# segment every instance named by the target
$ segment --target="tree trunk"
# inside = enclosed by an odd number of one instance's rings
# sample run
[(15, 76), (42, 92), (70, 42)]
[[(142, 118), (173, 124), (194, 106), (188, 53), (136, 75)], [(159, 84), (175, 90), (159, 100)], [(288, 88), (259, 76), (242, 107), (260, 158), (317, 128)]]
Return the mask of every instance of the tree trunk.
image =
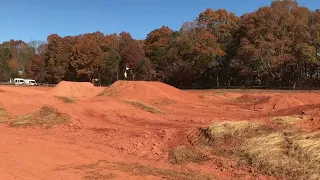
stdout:
[(231, 86), (230, 83), (231, 85), (230, 80), (230, 66), (229, 68), (230, 63), (227, 63), (226, 71), (227, 79), (227, 86), (230, 87)]
[(119, 68), (116, 73), (117, 79), (116, 79), (118, 82), (119, 78)]
[(219, 89), (220, 88), (219, 79), (219, 71), (217, 71), (216, 79), (217, 81), (217, 88)]

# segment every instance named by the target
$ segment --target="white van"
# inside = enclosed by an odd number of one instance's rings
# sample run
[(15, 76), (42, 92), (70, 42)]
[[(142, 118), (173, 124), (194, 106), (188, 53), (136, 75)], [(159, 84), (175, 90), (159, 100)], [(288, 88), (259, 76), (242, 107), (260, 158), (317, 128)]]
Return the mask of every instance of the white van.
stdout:
[(17, 85), (25, 85), (25, 83), (24, 79), (20, 78), (14, 78), (13, 81), (14, 84)]
[(24, 79), (25, 85), (32, 86), (36, 86), (37, 84), (38, 83), (34, 80), (30, 79)]

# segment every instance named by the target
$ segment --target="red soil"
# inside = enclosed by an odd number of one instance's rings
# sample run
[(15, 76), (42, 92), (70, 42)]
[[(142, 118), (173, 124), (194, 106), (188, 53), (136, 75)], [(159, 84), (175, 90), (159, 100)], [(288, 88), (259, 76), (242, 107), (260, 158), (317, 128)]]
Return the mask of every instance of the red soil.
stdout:
[(87, 97), (96, 96), (100, 91), (96, 88), (94, 87), (92, 83), (86, 82), (74, 82), (62, 81), (55, 87), (52, 90), (53, 95), (57, 96), (76, 97)]
[[(90, 83), (82, 83), (62, 82), (53, 88), (0, 86), (0, 106), (6, 109), (11, 116), (17, 116), (29, 113), (45, 105), (50, 105), (70, 117), (70, 121), (64, 125), (60, 125), (50, 129), (32, 128), (12, 128), (0, 123), (0, 156), (1, 160), (0, 179), (91, 179), (107, 179), (103, 176), (113, 174), (115, 179), (162, 179), (153, 175), (140, 175), (125, 168), (124, 164), (138, 163), (148, 167), (178, 171), (188, 168), (203, 173), (209, 174), (219, 179), (226, 179), (239, 178), (246, 179), (267, 178), (257, 173), (253, 173), (253, 169), (237, 167), (233, 161), (216, 157), (203, 164), (174, 165), (170, 163), (168, 152), (170, 148), (181, 145), (191, 145), (197, 133), (198, 127), (205, 127), (218, 121), (231, 120), (264, 120), (272, 116), (293, 115), (300, 114), (303, 110), (308, 121), (313, 118), (312, 123), (316, 128), (319, 123), (318, 100), (320, 96), (317, 92), (297, 92), (259, 91), (221, 91), (224, 93), (213, 93), (217, 91), (183, 91), (159, 82), (129, 82), (119, 81), (106, 89), (93, 87)], [(135, 100), (152, 105), (165, 113), (154, 114), (143, 110), (124, 102), (123, 100)], [(54, 96), (72, 97), (78, 102), (67, 105)], [(234, 100), (240, 97), (241, 101)], [(99, 161), (104, 163), (98, 164)]]
[(122, 81), (118, 81), (105, 90), (105, 94), (104, 95), (113, 97), (118, 99), (131, 100), (136, 100), (146, 102), (157, 102), (161, 101), (168, 102), (172, 101), (177, 102), (189, 102), (196, 99), (193, 95), (163, 83), (157, 82), (145, 82), (141, 81), (136, 82), (128, 81), (129, 82)]

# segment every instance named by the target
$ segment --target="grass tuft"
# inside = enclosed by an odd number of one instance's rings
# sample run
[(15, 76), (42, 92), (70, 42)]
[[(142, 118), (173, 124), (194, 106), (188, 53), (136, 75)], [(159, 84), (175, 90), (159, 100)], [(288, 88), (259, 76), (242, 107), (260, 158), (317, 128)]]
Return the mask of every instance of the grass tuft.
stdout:
[(172, 163), (177, 164), (181, 164), (191, 162), (197, 163), (201, 163), (209, 160), (209, 157), (206, 155), (202, 153), (197, 149), (184, 146), (179, 146), (170, 150), (169, 155), (172, 160)]
[[(236, 158), (241, 162), (249, 165), (261, 171), (262, 173), (282, 179), (320, 179), (320, 131), (311, 133), (303, 132), (293, 128), (290, 128), (286, 130), (276, 130), (257, 123), (243, 121), (241, 122), (225, 122), (217, 123), (201, 131), (202, 135), (211, 142), (210, 146), (214, 154), (226, 156), (230, 158)], [(302, 119), (299, 117), (282, 117), (274, 120), (283, 123), (291, 124)]]
[(198, 142), (203, 145), (211, 147), (213, 154), (220, 156), (227, 157), (234, 156), (239, 150), (239, 149), (246, 139), (258, 136), (258, 135), (267, 134), (271, 131), (271, 128), (256, 122), (241, 121), (235, 122), (237, 121), (228, 121), (224, 122), (219, 122), (207, 128), (200, 130), (201, 135)]
[(302, 135), (296, 133), (276, 132), (269, 135), (254, 138), (249, 140), (243, 145), (242, 150), (242, 157), (246, 160), (248, 164), (253, 166), (257, 168), (261, 171), (267, 174), (283, 178), (296, 179), (320, 179), (320, 133), (310, 133)]
[(213, 140), (214, 139), (230, 137), (232, 138), (241, 136), (247, 134), (253, 133), (264, 130), (264, 126), (258, 123), (245, 121), (238, 121), (240, 122), (232, 121), (228, 121), (224, 122), (220, 122), (213, 125), (208, 128), (207, 127), (207, 131)]
[(105, 174), (101, 174), (101, 170), (116, 170), (127, 173), (131, 175), (140, 176), (142, 180), (144, 176), (153, 176), (158, 177), (162, 179), (175, 180), (191, 180), (195, 179), (200, 180), (209, 180), (213, 178), (207, 174), (203, 174), (198, 171), (187, 169), (178, 170), (172, 169), (165, 169), (153, 167), (149, 165), (144, 165), (137, 163), (132, 163), (114, 162), (110, 162), (103, 160), (101, 160), (91, 164), (86, 164), (74, 167), (74, 165), (59, 166), (54, 170), (58, 171), (70, 169), (85, 171), (90, 172), (83, 178), (88, 180), (93, 179), (111, 179), (117, 177), (110, 173)]
[(278, 124), (282, 124), (286, 125), (289, 124), (293, 124), (302, 120), (303, 118), (300, 116), (282, 116), (284, 117), (280, 117), (272, 118), (271, 120), (272, 122)]
[(102, 180), (113, 179), (117, 176), (111, 173), (103, 174), (99, 173), (101, 172), (92, 171), (90, 172), (85, 176), (84, 175), (83, 180)]
[(54, 97), (64, 102), (65, 103), (76, 103), (76, 102), (73, 98), (62, 96), (56, 96)]
[(66, 122), (67, 121), (67, 117), (59, 112), (55, 109), (51, 107), (45, 106), (31, 113), (11, 120), (7, 122), (10, 126), (15, 127), (37, 126), (48, 128), (52, 127), (54, 125), (58, 125)]
[(145, 111), (152, 113), (162, 113), (164, 112), (160, 110), (155, 107), (148, 105), (145, 104), (141, 102), (133, 100), (126, 100), (123, 102), (125, 102), (134, 106), (135, 107), (137, 107)]
[(212, 178), (211, 176), (190, 170), (176, 171), (178, 170), (164, 169), (156, 168), (139, 164), (137, 163), (126, 164), (122, 163), (118, 163), (118, 167), (121, 171), (126, 172), (132, 172), (137, 175), (150, 175), (163, 178), (163, 179), (174, 180), (195, 180), (193, 179), (202, 180), (211, 180)]
[(3, 108), (1, 106), (0, 108), (0, 118), (3, 117), (1, 118), (5, 117), (9, 116), (8, 115), (7, 111)]

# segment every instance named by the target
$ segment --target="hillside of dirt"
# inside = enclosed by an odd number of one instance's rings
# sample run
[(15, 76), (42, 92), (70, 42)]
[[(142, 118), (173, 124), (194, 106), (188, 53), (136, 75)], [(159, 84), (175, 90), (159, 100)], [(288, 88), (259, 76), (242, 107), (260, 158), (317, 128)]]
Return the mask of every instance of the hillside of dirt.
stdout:
[(109, 87), (104, 90), (101, 94), (102, 95), (119, 99), (128, 100), (136, 100), (146, 102), (189, 102), (194, 100), (197, 98), (192, 94), (188, 93), (166, 84), (159, 82), (136, 81), (117, 81)]
[[(237, 142), (223, 135), (229, 127), (234, 135), (244, 132), (251, 128), (253, 132), (267, 133), (289, 128), (310, 133), (320, 131), (320, 107), (319, 103), (320, 93), (314, 92), (239, 90), (199, 90), (187, 91), (181, 90), (159, 82), (131, 81), (119, 81), (106, 88), (95, 87), (90, 83), (69, 82), (63, 81), (53, 88), (45, 87), (28, 87), (0, 86), (0, 144), (0, 156), (1, 160), (0, 179), (99, 179), (275, 179), (275, 177), (264, 173), (257, 167), (253, 165), (240, 163), (226, 155), (235, 147)], [(202, 142), (200, 138), (202, 130), (215, 124), (218, 125), (211, 130), (215, 137), (223, 137), (226, 142), (231, 142), (218, 148), (228, 148), (218, 152), (210, 147), (204, 147), (203, 143), (207, 143), (212, 140)], [(245, 134), (241, 139), (249, 138), (251, 134)], [(256, 127), (255, 123), (261, 123), (264, 125)], [(65, 101), (57, 96), (62, 96), (69, 101)], [(244, 126), (242, 122), (253, 122)], [(224, 122), (230, 122), (226, 126)]]
[(55, 86), (52, 90), (52, 94), (56, 96), (76, 97), (92, 97), (100, 93), (100, 90), (93, 85), (92, 83), (86, 82), (75, 82), (61, 81), (60, 83)]

